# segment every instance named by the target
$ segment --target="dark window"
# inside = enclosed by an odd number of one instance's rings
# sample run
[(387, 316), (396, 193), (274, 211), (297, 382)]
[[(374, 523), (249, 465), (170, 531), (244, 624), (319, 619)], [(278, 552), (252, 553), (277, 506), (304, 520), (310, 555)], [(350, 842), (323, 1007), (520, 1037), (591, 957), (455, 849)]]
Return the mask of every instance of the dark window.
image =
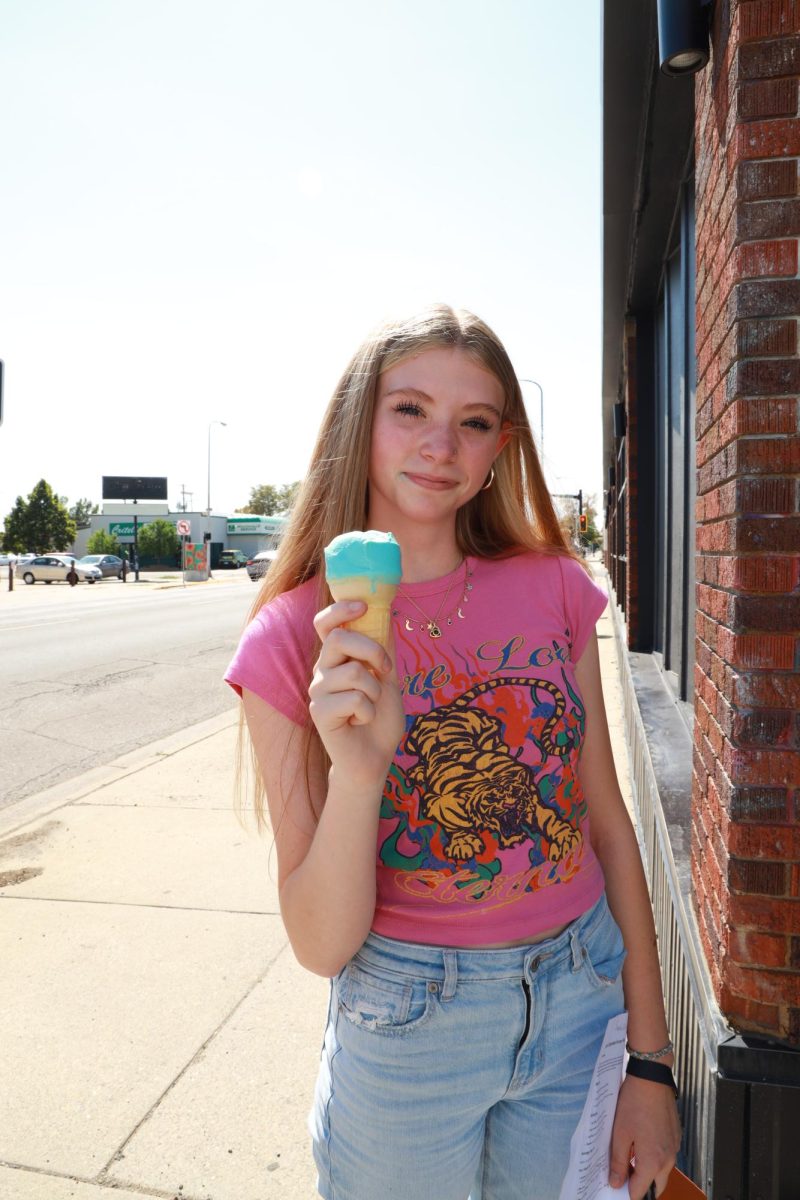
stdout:
[(654, 604), (654, 648), (670, 684), (681, 699), (689, 700), (693, 691), (694, 627), (695, 383), (695, 331), (694, 186), (688, 183), (683, 190), (671, 248), (664, 266), (656, 316), (655, 379), (655, 467), (656, 546)]

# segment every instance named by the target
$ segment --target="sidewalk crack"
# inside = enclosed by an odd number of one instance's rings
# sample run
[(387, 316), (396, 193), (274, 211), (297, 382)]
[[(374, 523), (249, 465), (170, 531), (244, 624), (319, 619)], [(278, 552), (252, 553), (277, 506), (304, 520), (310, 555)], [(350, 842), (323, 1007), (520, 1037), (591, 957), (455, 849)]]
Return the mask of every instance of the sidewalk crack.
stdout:
[(128, 1181), (119, 1175), (113, 1176), (109, 1174), (113, 1166), (124, 1158), (124, 1151), (138, 1132), (147, 1124), (166, 1098), (192, 1067), (204, 1054), (253, 992), (265, 979), (281, 955), (287, 951), (288, 947), (285, 943), (280, 945), (265, 967), (228, 1012), (219, 1022), (216, 1027), (202, 1043), (174, 1078), (166, 1087), (120, 1145), (96, 1177), (97, 1182), (102, 1182), (116, 1186), (128, 1186)]

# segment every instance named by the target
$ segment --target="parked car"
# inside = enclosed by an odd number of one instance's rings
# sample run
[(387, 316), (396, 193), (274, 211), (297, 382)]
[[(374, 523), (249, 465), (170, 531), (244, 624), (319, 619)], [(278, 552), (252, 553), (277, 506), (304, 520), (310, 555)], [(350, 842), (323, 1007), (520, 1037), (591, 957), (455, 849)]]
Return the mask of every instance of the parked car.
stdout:
[(81, 556), (77, 561), (77, 565), (94, 566), (99, 569), (103, 577), (123, 578), (123, 561), (119, 556), (108, 554), (104, 555), (94, 554)]
[(225, 568), (236, 569), (248, 565), (248, 557), (239, 549), (232, 550), (226, 550), (221, 553), (218, 565), (219, 568)]
[(31, 561), (36, 555), (32, 553), (27, 553), (20, 555), (14, 553), (0, 554), (0, 566), (7, 566), (13, 563), (17, 574), (19, 574), (20, 568), (25, 563)]
[(257, 581), (261, 579), (268, 569), (270, 564), (276, 556), (277, 550), (268, 550), (259, 553), (247, 561), (246, 567), (250, 580)]
[(71, 556), (59, 555), (47, 555), (33, 558), (18, 572), (26, 584), (32, 584), (38, 581), (42, 581), (49, 584), (55, 581), (66, 581), (69, 572), (73, 565), (78, 575), (79, 580), (84, 580), (89, 583), (94, 583), (103, 576), (97, 567), (76, 562)]

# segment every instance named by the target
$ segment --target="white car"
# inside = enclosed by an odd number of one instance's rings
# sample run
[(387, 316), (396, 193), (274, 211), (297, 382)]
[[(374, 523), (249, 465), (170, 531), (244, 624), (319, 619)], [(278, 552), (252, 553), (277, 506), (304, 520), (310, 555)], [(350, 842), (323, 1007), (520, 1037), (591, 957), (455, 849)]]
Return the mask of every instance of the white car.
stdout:
[(257, 554), (246, 562), (246, 569), (251, 580), (256, 581), (260, 580), (266, 572), (278, 552), (274, 549), (261, 552)]
[(32, 584), (38, 581), (42, 581), (49, 584), (55, 581), (66, 581), (68, 574), (73, 565), (80, 581), (84, 580), (89, 583), (95, 583), (97, 579), (102, 578), (102, 573), (98, 568), (78, 563), (70, 556), (58, 555), (47, 555), (34, 558), (25, 563), (17, 573), (21, 575), (26, 584)]

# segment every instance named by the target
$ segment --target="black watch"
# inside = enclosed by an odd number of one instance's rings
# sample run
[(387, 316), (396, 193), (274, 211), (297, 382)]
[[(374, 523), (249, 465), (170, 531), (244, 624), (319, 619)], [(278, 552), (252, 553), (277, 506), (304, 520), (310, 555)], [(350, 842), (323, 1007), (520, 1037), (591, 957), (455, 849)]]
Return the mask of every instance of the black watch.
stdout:
[(633, 1076), (668, 1086), (672, 1089), (676, 1099), (678, 1098), (678, 1091), (672, 1071), (668, 1066), (663, 1063), (630, 1057), (627, 1064), (626, 1073)]

